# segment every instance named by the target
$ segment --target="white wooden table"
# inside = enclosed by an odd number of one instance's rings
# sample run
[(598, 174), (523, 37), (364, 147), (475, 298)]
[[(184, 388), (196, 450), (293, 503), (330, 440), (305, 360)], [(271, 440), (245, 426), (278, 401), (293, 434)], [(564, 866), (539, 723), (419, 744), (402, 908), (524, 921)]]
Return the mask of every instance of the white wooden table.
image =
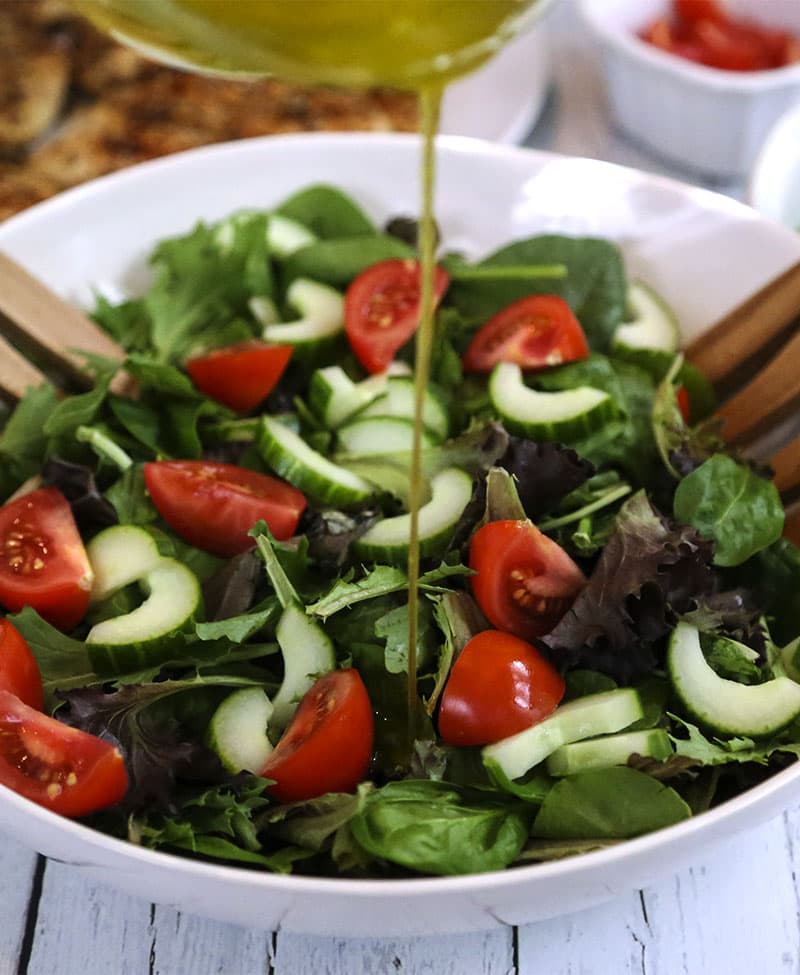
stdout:
[[(795, 876), (800, 868), (800, 807), (754, 831), (715, 847), (704, 861), (645, 890), (583, 913), (521, 927), (449, 937), (359, 940), (317, 938), (250, 930), (210, 921), (137, 900), (91, 882), (73, 867), (46, 860), (0, 835), (0, 975), (326, 975), (651, 975), (775, 975), (800, 972), (800, 894)], [(549, 22), (554, 50), (554, 94), (529, 140), (530, 145), (566, 153), (602, 158), (691, 180), (628, 143), (610, 127), (599, 66), (576, 26), (570, 0), (564, 0)], [(741, 198), (745, 192), (741, 183), (714, 187)]]

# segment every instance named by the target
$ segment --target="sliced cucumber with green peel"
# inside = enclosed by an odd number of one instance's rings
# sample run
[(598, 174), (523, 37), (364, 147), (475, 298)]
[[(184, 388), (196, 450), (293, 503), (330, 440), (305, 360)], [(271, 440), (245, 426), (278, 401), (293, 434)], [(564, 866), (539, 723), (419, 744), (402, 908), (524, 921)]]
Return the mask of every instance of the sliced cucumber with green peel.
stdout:
[(272, 418), (263, 416), (259, 437), (259, 450), (266, 464), (280, 476), (317, 501), (330, 504), (352, 505), (360, 503), (374, 496), (377, 490), (372, 484), (355, 474), (337, 465), (310, 447), (300, 435)]
[(143, 603), (129, 613), (107, 619), (94, 625), (88, 633), (86, 640), (92, 662), (99, 673), (121, 673), (156, 664), (170, 658), (174, 641), (198, 612), (202, 604), (200, 584), (194, 573), (175, 559), (161, 558), (154, 567), (142, 573), (137, 580), (147, 595)]
[(640, 281), (633, 281), (628, 287), (627, 302), (631, 320), (624, 323), (616, 329), (612, 342), (612, 352), (618, 356), (639, 365), (659, 379), (666, 373), (680, 346), (680, 331), (677, 319), (671, 308), (652, 288)]
[(648, 729), (598, 737), (561, 746), (547, 758), (547, 770), (550, 775), (563, 776), (596, 768), (603, 768), (627, 764), (629, 757), (634, 754), (658, 760), (665, 760), (675, 752), (669, 736), (663, 729)]
[[(412, 450), (414, 427), (412, 420), (396, 416), (359, 416), (339, 428), (337, 432), (337, 437), (340, 448), (352, 456), (366, 456)], [(421, 436), (422, 448), (426, 449), (437, 445), (441, 441), (427, 430), (423, 430)]]
[(284, 679), (272, 702), (274, 710), (270, 722), (270, 729), (281, 730), (288, 724), (301, 699), (319, 676), (336, 668), (333, 643), (319, 624), (307, 615), (304, 608), (298, 603), (287, 603), (276, 627), (276, 638), (282, 652), (284, 664)]
[(293, 346), (295, 354), (310, 350), (339, 335), (344, 330), (344, 300), (341, 293), (327, 285), (304, 278), (298, 278), (289, 287), (286, 294), (286, 302), (292, 308), (297, 310), (301, 316), (298, 320), (283, 323), (267, 324), (263, 330), (262, 337), (266, 342)]
[(296, 251), (315, 242), (318, 238), (308, 227), (297, 221), (279, 214), (275, 213), (269, 215), (267, 227), (267, 242), (271, 255), (281, 260), (287, 258)]
[(621, 688), (579, 698), (561, 706), (548, 718), (521, 732), (483, 748), (482, 753), (483, 762), (490, 774), (496, 768), (500, 773), (498, 780), (519, 778), (562, 746), (589, 738), (621, 731), (643, 717), (642, 703), (636, 689)]
[(308, 400), (311, 409), (327, 429), (334, 430), (369, 406), (374, 400), (385, 392), (387, 383), (387, 375), (383, 372), (356, 383), (348, 376), (340, 366), (334, 365), (315, 370), (312, 375), (309, 387)]
[(689, 714), (704, 726), (722, 735), (760, 737), (774, 734), (793, 721), (800, 713), (800, 685), (788, 677), (780, 676), (764, 683), (745, 685), (719, 676), (707, 662), (703, 653), (698, 629), (686, 623), (679, 623), (670, 637), (667, 659), (668, 672), (675, 693)]
[(489, 393), (492, 404), (509, 431), (532, 439), (569, 442), (597, 430), (617, 415), (618, 409), (609, 394), (596, 388), (585, 386), (569, 390), (550, 392), (537, 391), (525, 385), (520, 365), (500, 362), (494, 369), (489, 380)]
[(258, 774), (273, 750), (273, 746), (267, 734), (268, 723), (273, 713), (273, 705), (262, 687), (248, 687), (233, 692), (219, 705), (210, 722), (207, 735), (207, 743), (218, 755), (223, 765), (232, 772), (247, 771)]
[[(418, 510), (419, 551), (422, 557), (431, 557), (444, 553), (455, 528), (472, 496), (473, 480), (471, 475), (458, 468), (447, 468), (431, 478), (431, 499)], [(408, 557), (411, 515), (405, 514), (380, 520), (353, 544), (353, 551), (356, 556), (365, 560), (391, 564), (405, 564)]]
[(86, 551), (94, 574), (91, 598), (92, 603), (99, 603), (123, 588), (139, 580), (159, 563), (162, 557), (153, 536), (141, 527), (129, 525), (116, 525), (100, 532), (88, 543)]
[[(395, 376), (388, 380), (385, 396), (378, 398), (361, 413), (361, 417), (393, 416), (413, 420), (415, 397), (413, 377)], [(445, 440), (448, 436), (450, 424), (448, 413), (441, 396), (429, 386), (425, 392), (423, 406), (423, 422), (425, 427), (441, 440)]]

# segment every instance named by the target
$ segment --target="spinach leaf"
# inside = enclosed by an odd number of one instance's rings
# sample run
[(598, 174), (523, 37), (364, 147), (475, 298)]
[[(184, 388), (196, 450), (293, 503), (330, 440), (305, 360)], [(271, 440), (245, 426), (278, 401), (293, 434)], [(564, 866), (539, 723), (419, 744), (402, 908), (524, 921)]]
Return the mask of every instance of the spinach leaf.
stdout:
[(13, 614), (9, 618), (22, 635), (33, 653), (41, 674), (47, 701), (52, 704), (55, 690), (87, 686), (100, 680), (91, 661), (87, 646), (84, 642), (70, 638), (46, 622), (33, 608), (26, 606), (18, 614)]
[(288, 218), (295, 220), (304, 225), (320, 238), (352, 237), (373, 235), (377, 233), (375, 226), (353, 199), (335, 187), (324, 184), (317, 184), (306, 188), (294, 194), (278, 206), (275, 212)]
[(777, 489), (773, 483), (754, 473), (749, 466), (737, 462), (725, 454), (715, 454), (681, 481), (675, 493), (674, 504), (675, 518), (698, 529), (701, 535), (714, 541), (714, 562), (721, 566), (736, 566), (779, 539), (783, 529), (784, 511)]
[(422, 872), (445, 875), (483, 872), (502, 868), (513, 862), (520, 852), (528, 836), (528, 812), (518, 804), (497, 801), (482, 793), (473, 793), (446, 783), (427, 780), (405, 780), (390, 783), (366, 796), (362, 809), (352, 818), (351, 827), (355, 839), (370, 855)]
[(28, 390), (9, 418), (0, 436), (0, 493), (4, 497), (10, 494), (23, 482), (38, 472), (44, 459), (48, 438), (44, 431), (45, 424), (57, 406), (56, 392), (52, 386), (46, 384)]
[(733, 581), (749, 589), (769, 620), (771, 633), (779, 644), (788, 644), (800, 631), (800, 550), (787, 539), (782, 538), (763, 550), (732, 571)]
[(378, 262), (394, 258), (414, 258), (415, 252), (405, 244), (395, 238), (376, 234), (372, 236), (351, 237), (321, 240), (310, 244), (292, 253), (285, 261), (283, 267), (283, 282), (287, 286), (297, 278), (306, 277), (335, 287), (344, 288), (365, 269)]
[(616, 245), (607, 240), (545, 235), (516, 242), (498, 251), (478, 264), (479, 269), (509, 265), (563, 265), (568, 269), (566, 278), (454, 281), (446, 299), (459, 310), (465, 319), (477, 326), (513, 301), (534, 293), (560, 294), (575, 312), (593, 349), (602, 351), (609, 347), (615, 328), (623, 321), (626, 310), (626, 278), (621, 253)]
[(690, 817), (691, 809), (674, 789), (641, 772), (624, 766), (583, 772), (568, 777), (556, 783), (546, 796), (534, 822), (532, 833), (534, 837), (554, 840), (623, 839), (638, 836), (673, 824)]

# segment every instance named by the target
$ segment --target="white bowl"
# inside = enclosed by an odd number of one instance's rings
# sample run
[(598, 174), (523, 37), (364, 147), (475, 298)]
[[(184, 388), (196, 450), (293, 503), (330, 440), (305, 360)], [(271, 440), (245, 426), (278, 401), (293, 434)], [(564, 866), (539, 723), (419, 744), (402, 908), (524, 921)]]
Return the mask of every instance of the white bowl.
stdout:
[(792, 107), (780, 117), (768, 134), (756, 159), (749, 182), (747, 196), (749, 203), (764, 215), (800, 232), (800, 103)]
[[(601, 48), (612, 111), (621, 128), (666, 159), (707, 176), (733, 178), (748, 172), (771, 124), (800, 96), (800, 64), (767, 71), (747, 72), (725, 71), (697, 64), (667, 53), (639, 39), (635, 34), (669, 9), (669, 0), (579, 0), (584, 21)], [(724, 6), (732, 13), (774, 27), (782, 27), (800, 35), (800, 5), (794, 0), (729, 0)]]
[[(800, 763), (704, 815), (653, 834), (577, 858), (483, 875), (412, 880), (364, 881), (279, 876), (204, 863), (130, 845), (54, 815), (0, 786), (0, 829), (46, 855), (73, 864), (99, 880), (144, 898), (243, 925), (343, 936), (406, 935), (470, 930), (522, 923), (584, 908), (653, 882), (660, 876), (688, 865), (714, 841), (760, 823), (800, 797)], [(437, 212), (446, 243), (478, 255), (511, 239), (540, 232), (606, 236), (621, 243), (629, 272), (650, 281), (675, 307), (689, 336), (697, 333), (770, 278), (800, 259), (800, 237), (728, 198), (635, 171), (592, 160), (563, 157), (458, 138), (440, 140)], [(419, 143), (415, 136), (303, 135), (260, 139), (195, 150), (100, 179), (33, 208), (0, 226), (0, 246), (70, 299), (88, 304), (95, 284), (125, 293), (141, 287), (147, 253), (158, 237), (187, 231), (199, 219), (215, 219), (243, 207), (270, 206), (297, 188), (324, 179), (352, 193), (377, 219), (418, 210)]]

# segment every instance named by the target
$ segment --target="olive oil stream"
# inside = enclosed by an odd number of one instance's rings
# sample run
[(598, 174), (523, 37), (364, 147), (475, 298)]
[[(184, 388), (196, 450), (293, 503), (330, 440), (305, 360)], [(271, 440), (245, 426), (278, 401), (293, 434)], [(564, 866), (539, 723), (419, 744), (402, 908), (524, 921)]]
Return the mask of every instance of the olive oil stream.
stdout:
[(418, 714), (417, 665), (419, 550), (419, 512), (425, 493), (421, 462), (423, 402), (429, 376), (434, 324), (435, 225), (434, 220), (435, 149), (442, 95), (447, 82), (474, 69), (498, 50), (517, 31), (528, 12), (542, 7), (546, 0), (73, 0), (74, 6), (103, 29), (146, 54), (177, 65), (230, 75), (276, 75), (293, 81), (354, 86), (388, 85), (417, 91), (420, 103), (422, 144), (420, 233), (421, 293), (415, 357), (415, 409), (409, 491), (410, 535), (408, 566), (408, 604), (407, 755), (412, 755)]

